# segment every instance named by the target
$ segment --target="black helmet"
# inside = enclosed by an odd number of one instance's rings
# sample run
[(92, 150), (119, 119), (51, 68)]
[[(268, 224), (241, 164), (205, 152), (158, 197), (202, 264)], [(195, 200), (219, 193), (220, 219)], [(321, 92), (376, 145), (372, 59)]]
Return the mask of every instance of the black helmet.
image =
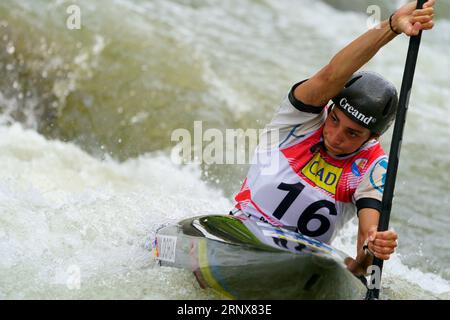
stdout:
[(387, 130), (394, 120), (397, 108), (398, 100), (397, 91), (394, 85), (375, 72), (359, 71), (353, 75), (344, 88), (336, 97), (332, 98), (333, 103), (337, 106), (351, 119), (364, 127), (368, 128), (372, 133), (381, 135)]

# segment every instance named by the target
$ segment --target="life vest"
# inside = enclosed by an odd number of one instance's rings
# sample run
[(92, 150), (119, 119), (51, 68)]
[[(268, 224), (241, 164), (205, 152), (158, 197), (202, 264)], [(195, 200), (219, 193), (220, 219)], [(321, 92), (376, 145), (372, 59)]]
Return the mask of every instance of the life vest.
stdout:
[(345, 223), (355, 216), (356, 210), (356, 202), (355, 193), (363, 181), (367, 184), (371, 183), (372, 192), (378, 188), (381, 196), (384, 181), (380, 181), (379, 169), (375, 178), (374, 172), (377, 167), (383, 170), (387, 167), (387, 160), (384, 152), (379, 142), (374, 140), (368, 143), (355, 153), (344, 157), (334, 157), (328, 154), (323, 147), (319, 147), (322, 141), (323, 125), (318, 129), (300, 138), (294, 143), (286, 147), (281, 146), (264, 151), (258, 148), (252, 165), (239, 193), (235, 197), (236, 203), (235, 207), (248, 215), (277, 226), (283, 226), (294, 227), (301, 233), (326, 243), (330, 243)]

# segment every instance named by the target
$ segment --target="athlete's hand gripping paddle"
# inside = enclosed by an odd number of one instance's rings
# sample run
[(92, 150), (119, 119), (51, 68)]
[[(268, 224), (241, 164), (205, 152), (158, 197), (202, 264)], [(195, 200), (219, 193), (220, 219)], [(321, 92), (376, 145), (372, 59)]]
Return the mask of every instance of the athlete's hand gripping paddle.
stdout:
[[(405, 68), (401, 88), (398, 107), (389, 156), (389, 161), (386, 176), (382, 201), (382, 209), (378, 229), (380, 232), (388, 230), (396, 179), (402, 141), (408, 107), (413, 81), (420, 44), (422, 31), (416, 36), (412, 36), (410, 39)], [(371, 300), (378, 299), (381, 285), (381, 279), (383, 264), (383, 260), (374, 257), (372, 269), (372, 274), (367, 291), (366, 300)], [(417, 9), (421, 9), (427, 0), (417, 0)]]

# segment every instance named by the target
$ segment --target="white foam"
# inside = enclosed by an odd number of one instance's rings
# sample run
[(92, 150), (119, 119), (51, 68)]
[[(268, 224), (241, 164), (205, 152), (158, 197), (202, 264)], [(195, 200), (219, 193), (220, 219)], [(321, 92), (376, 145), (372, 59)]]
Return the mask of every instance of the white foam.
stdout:
[[(0, 218), (0, 268), (2, 275), (0, 282), (0, 294), (5, 298), (35, 298), (50, 297), (58, 291), (64, 298), (72, 295), (95, 296), (96, 291), (100, 296), (104, 286), (110, 286), (111, 295), (127, 296), (118, 279), (124, 277), (151, 289), (151, 296), (157, 296), (162, 284), (157, 271), (140, 272), (144, 268), (151, 268), (152, 258), (145, 245), (160, 225), (200, 214), (226, 214), (232, 205), (220, 192), (207, 187), (200, 179), (200, 170), (195, 167), (180, 168), (172, 164), (169, 157), (161, 154), (143, 156), (120, 164), (112, 160), (100, 161), (90, 156), (72, 144), (47, 140), (35, 132), (15, 124), (10, 127), (0, 126), (0, 210), (3, 214)], [(76, 294), (68, 288), (74, 268), (80, 270), (82, 287)], [(191, 298), (197, 297), (195, 291), (189, 292)], [(107, 279), (105, 284), (99, 279)], [(136, 273), (145, 278), (140, 279)]]
[[(427, 293), (414, 292), (412, 289), (418, 286), (423, 290), (432, 294), (447, 297), (446, 295), (450, 294), (450, 282), (435, 274), (423, 272), (415, 268), (411, 268), (402, 263), (400, 252), (402, 251), (401, 246), (397, 249), (397, 253), (393, 254), (390, 260), (384, 263), (382, 285), (389, 288), (394, 293), (398, 288), (403, 290), (404, 282), (408, 282), (407, 288), (409, 288), (410, 292), (404, 292), (414, 299), (414, 296), (426, 297)], [(333, 244), (335, 247), (345, 252), (354, 258), (356, 255), (356, 248), (357, 228), (356, 219), (346, 225), (339, 236), (335, 240)], [(399, 243), (401, 243), (401, 234), (400, 236)]]

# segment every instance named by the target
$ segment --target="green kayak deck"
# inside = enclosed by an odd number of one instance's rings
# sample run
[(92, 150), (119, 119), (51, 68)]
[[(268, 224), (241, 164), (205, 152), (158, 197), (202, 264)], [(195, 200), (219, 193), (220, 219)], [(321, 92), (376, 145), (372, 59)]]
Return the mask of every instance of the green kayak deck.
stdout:
[(346, 254), (324, 243), (289, 230), (244, 217), (211, 215), (191, 218), (181, 221), (177, 224), (164, 227), (157, 231), (154, 248), (156, 258), (162, 266), (181, 268), (192, 271), (203, 288), (211, 288), (225, 298), (236, 299), (363, 299), (367, 290), (363, 282), (348, 271), (344, 263)]

